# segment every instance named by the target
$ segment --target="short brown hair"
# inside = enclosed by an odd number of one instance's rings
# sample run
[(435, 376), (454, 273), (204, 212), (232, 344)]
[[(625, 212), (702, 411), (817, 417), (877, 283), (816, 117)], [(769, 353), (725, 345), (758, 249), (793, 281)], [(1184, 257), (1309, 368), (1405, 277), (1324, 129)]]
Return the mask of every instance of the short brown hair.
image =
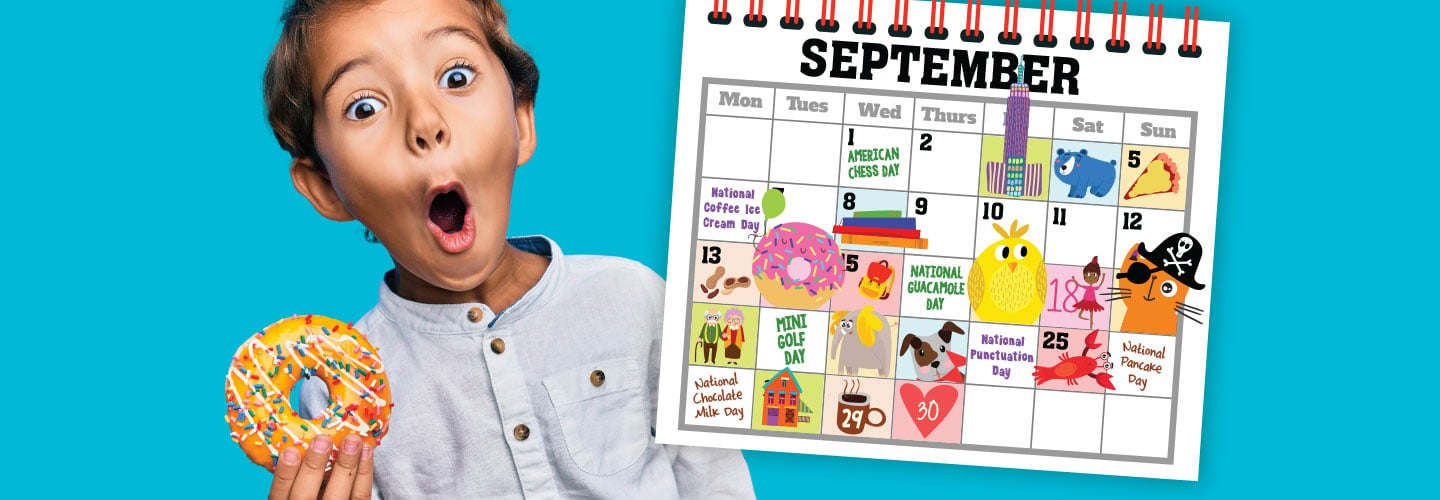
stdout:
[[(324, 168), (315, 148), (313, 124), (312, 77), (308, 69), (308, 37), (318, 25), (323, 15), (335, 8), (366, 3), (366, 0), (293, 0), (282, 16), (282, 33), (268, 61), (264, 74), (263, 91), (268, 121), (281, 147), (295, 157), (308, 157), (315, 161), (317, 168)], [(532, 58), (512, 40), (508, 33), (505, 12), (497, 0), (467, 0), (473, 8), (490, 48), (502, 62), (509, 77), (516, 105), (533, 104), (538, 90), (539, 72)]]

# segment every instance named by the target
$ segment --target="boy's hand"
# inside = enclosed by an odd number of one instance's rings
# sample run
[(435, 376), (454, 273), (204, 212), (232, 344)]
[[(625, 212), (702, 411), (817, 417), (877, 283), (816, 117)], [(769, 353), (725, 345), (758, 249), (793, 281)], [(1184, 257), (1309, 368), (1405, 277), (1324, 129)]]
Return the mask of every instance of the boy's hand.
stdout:
[(370, 445), (362, 443), (360, 437), (352, 434), (343, 440), (332, 469), (327, 475), (325, 467), (331, 453), (332, 439), (323, 434), (316, 437), (302, 459), (300, 450), (293, 447), (282, 450), (274, 475), (269, 495), (270, 499), (322, 499), (330, 500), (370, 498), (373, 469), (373, 453)]

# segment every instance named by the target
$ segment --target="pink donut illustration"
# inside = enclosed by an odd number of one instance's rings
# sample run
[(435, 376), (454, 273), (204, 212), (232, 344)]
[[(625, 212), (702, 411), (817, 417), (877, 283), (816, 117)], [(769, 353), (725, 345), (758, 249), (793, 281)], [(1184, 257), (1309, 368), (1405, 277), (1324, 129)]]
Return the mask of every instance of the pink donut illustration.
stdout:
[(824, 304), (844, 283), (845, 268), (841, 260), (838, 244), (830, 234), (813, 225), (797, 222), (778, 224), (758, 241), (752, 262), (752, 272), (758, 291), (770, 303), (777, 307), (801, 309), (815, 309)]

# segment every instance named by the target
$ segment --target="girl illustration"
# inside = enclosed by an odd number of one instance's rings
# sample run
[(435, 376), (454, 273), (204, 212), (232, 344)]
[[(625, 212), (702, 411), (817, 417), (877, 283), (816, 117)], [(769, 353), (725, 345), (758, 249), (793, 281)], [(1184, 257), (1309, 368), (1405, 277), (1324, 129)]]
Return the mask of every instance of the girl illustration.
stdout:
[(1098, 257), (1092, 257), (1092, 261), (1083, 268), (1082, 275), (1086, 284), (1079, 284), (1072, 275), (1068, 281), (1085, 290), (1081, 300), (1075, 304), (1079, 319), (1086, 320), (1086, 312), (1090, 313), (1089, 322), (1092, 329), (1096, 312), (1103, 311), (1104, 307), (1097, 302), (1096, 291), (1104, 278), (1099, 266)]
[(726, 343), (724, 355), (727, 359), (727, 364), (734, 365), (738, 365), (738, 361), (741, 355), (741, 346), (745, 340), (743, 327), (744, 315), (740, 309), (736, 308), (731, 308), (726, 312), (725, 317), (726, 325), (721, 333), (721, 340)]

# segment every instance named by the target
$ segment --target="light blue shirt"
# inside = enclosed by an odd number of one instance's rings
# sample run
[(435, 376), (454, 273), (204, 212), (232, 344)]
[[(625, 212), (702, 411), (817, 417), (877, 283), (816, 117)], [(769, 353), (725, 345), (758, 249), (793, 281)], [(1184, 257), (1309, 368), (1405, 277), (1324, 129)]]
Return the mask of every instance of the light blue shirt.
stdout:
[[(634, 261), (604, 256), (564, 256), (554, 242), (542, 236), (510, 239), (517, 248), (552, 259), (540, 281), (511, 307), (497, 315), (483, 304), (423, 304), (401, 298), (382, 283), (379, 303), (354, 325), (377, 347), (387, 372), (394, 405), (388, 433), (374, 452), (375, 494), (381, 498), (476, 498), (507, 497), (548, 498), (750, 498), (754, 496), (744, 456), (734, 450), (658, 445), (654, 440), (664, 282), (653, 271)], [(304, 383), (301, 390), (300, 413), (307, 416), (329, 405), (324, 384)], [(530, 431), (523, 440), (517, 436), (516, 427), (523, 425)]]

